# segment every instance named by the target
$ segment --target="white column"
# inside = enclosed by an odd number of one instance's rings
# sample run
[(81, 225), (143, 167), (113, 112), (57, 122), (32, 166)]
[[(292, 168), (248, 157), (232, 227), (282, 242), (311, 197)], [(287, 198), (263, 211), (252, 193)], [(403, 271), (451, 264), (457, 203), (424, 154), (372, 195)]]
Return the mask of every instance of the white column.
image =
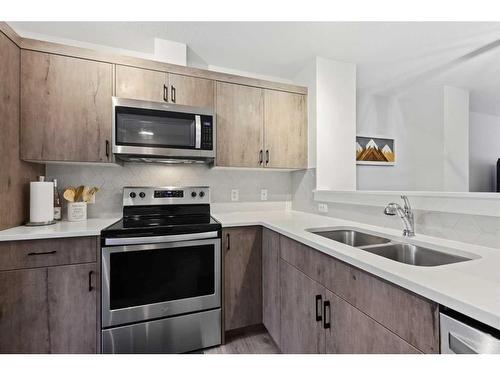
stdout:
[(444, 124), (443, 129), (444, 147), (443, 184), (444, 191), (455, 192), (469, 192), (469, 91), (460, 88), (444, 86)]
[(335, 61), (319, 57), (315, 57), (295, 78), (294, 82), (308, 87), (308, 168), (316, 168), (316, 189), (323, 190), (331, 190), (352, 191), (356, 190), (355, 138), (356, 134), (356, 64)]

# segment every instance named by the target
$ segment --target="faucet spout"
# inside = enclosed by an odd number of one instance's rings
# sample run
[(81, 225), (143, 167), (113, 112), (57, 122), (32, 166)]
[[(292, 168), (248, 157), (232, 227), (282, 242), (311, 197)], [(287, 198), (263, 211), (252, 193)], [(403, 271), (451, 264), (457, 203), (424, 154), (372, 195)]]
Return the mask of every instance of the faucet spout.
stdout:
[(404, 202), (404, 208), (399, 205), (400, 204), (394, 203), (390, 203), (386, 206), (384, 210), (384, 214), (392, 216), (398, 214), (402, 220), (405, 227), (403, 231), (403, 236), (410, 237), (415, 236), (414, 223), (414, 216), (408, 197), (404, 195), (401, 196)]

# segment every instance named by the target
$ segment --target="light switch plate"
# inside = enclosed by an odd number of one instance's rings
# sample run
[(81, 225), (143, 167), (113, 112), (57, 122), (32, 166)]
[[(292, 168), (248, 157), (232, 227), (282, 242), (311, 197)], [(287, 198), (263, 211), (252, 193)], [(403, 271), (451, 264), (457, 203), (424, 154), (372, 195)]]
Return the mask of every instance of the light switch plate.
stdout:
[(328, 211), (328, 205), (324, 203), (318, 203), (318, 211), (323, 213), (327, 213)]
[(268, 190), (266, 189), (261, 189), (261, 201), (267, 201), (268, 197)]
[(239, 201), (239, 190), (237, 189), (232, 189), (231, 192), (231, 201)]

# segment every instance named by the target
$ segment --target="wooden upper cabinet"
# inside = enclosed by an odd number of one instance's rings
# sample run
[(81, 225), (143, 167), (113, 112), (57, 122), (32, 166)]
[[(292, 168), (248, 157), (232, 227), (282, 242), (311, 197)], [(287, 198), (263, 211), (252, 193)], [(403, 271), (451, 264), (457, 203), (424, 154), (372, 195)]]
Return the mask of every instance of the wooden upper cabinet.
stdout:
[(170, 73), (168, 76), (170, 90), (169, 95), (169, 101), (178, 104), (214, 109), (214, 96), (215, 86), (213, 80), (175, 74)]
[(164, 102), (164, 88), (167, 84), (167, 74), (164, 72), (144, 69), (120, 65), (116, 65), (116, 97), (142, 100)]
[(21, 58), (21, 158), (25, 160), (42, 161), (65, 161), (106, 162), (110, 160), (110, 147), (112, 124), (112, 107), (111, 102), (113, 83), (113, 69), (112, 64), (26, 50), (22, 50)]
[(217, 82), (216, 95), (217, 130), (217, 159), (216, 164), (219, 166), (242, 167), (259, 167), (263, 164), (260, 161), (263, 143), (264, 98), (263, 89), (246, 86), (221, 82)]
[(264, 121), (265, 125), (265, 133), (264, 138), (265, 142), (266, 160), (265, 166), (275, 168), (307, 168), (307, 144), (308, 140), (307, 113), (307, 104), (305, 95), (265, 89), (265, 117)]

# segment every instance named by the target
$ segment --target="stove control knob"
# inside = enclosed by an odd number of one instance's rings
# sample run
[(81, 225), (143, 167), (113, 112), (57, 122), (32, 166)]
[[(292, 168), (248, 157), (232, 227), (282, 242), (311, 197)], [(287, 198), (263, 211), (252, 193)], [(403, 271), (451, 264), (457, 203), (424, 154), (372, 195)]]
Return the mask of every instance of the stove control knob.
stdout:
[(131, 196), (129, 197), (133, 199), (136, 198), (136, 193), (134, 192), (130, 192), (129, 196)]
[(145, 198), (145, 193), (144, 192), (140, 192), (139, 194), (140, 198)]
[(194, 198), (197, 196), (197, 193), (193, 191), (191, 194), (191, 197)]
[(199, 193), (199, 197), (202, 198), (205, 196), (205, 192), (204, 191), (200, 191)]

